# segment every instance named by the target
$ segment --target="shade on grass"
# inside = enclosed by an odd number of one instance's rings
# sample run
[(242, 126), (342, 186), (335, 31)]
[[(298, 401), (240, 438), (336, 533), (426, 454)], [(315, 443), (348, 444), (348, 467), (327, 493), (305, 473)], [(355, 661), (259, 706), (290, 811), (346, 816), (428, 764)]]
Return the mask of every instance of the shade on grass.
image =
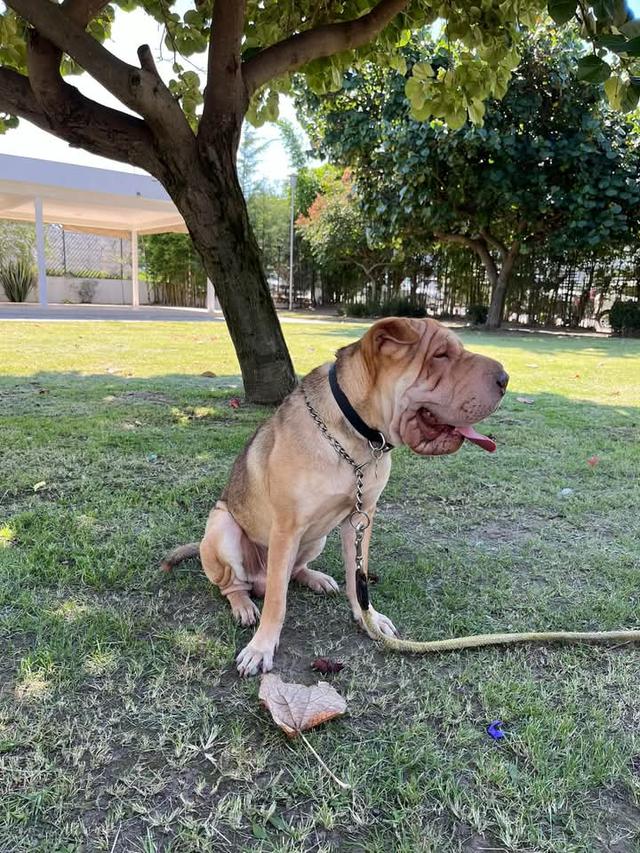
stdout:
[[(238, 681), (232, 659), (251, 634), (233, 625), (227, 607), (196, 566), (162, 577), (156, 565), (166, 548), (198, 537), (235, 455), (267, 411), (228, 403), (241, 392), (231, 345), (221, 324), (0, 323), (0, 849), (16, 849), (175, 850), (401, 850), (633, 851), (637, 848), (640, 794), (637, 691), (640, 649), (546, 647), (486, 650), (424, 659), (383, 654), (351, 624), (346, 601), (292, 589), (277, 670), (285, 680), (317, 681), (308, 665), (319, 656), (342, 660), (346, 667), (331, 681), (348, 701), (350, 715), (309, 736), (336, 775), (353, 785), (354, 795), (337, 790), (306, 751), (286, 744), (257, 705), (257, 681)], [(452, 457), (427, 460), (394, 450), (393, 474), (377, 515), (372, 551), (373, 601), (408, 637), (431, 638), (494, 630), (614, 628), (637, 625), (639, 608), (640, 471), (640, 343), (588, 337), (465, 333), (466, 344), (503, 361), (512, 377), (505, 403), (482, 427), (499, 442), (493, 457), (469, 445)], [(364, 332), (362, 324), (286, 325), (285, 329), (298, 371), (306, 371)], [(339, 544), (334, 536), (317, 565), (342, 580)], [(503, 719), (508, 736), (499, 745), (486, 736), (486, 725)]]

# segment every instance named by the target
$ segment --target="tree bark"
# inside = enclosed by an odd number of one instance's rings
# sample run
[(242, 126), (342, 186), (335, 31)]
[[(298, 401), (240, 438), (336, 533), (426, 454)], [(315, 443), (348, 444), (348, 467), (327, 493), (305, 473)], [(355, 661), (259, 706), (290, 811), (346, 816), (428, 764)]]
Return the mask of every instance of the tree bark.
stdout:
[(485, 326), (487, 329), (492, 330), (500, 328), (502, 322), (509, 280), (509, 274), (505, 275), (503, 268), (492, 285), (492, 293)]
[[(261, 262), (260, 251), (250, 225), (247, 208), (237, 176), (233, 153), (233, 141), (218, 136), (214, 150), (211, 143), (207, 146), (206, 161), (202, 157), (191, 160), (187, 175), (179, 176), (172, 167), (162, 180), (182, 215), (221, 305), (240, 365), (246, 397), (251, 402), (263, 404), (277, 404), (295, 387), (296, 378)], [(209, 161), (213, 155), (216, 160), (215, 166)]]
[(485, 328), (491, 330), (500, 328), (503, 318), (505, 304), (512, 271), (519, 253), (520, 244), (517, 240), (502, 257), (502, 264), (498, 273), (491, 282), (492, 286), (492, 294), (486, 321)]

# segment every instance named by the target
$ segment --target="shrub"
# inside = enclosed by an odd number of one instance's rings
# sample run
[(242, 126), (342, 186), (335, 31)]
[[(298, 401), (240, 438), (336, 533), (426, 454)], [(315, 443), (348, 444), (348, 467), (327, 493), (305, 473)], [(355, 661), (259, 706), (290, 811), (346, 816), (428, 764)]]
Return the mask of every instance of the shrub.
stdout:
[(97, 287), (97, 281), (85, 280), (78, 286), (78, 296), (80, 303), (89, 304), (93, 302)]
[(609, 320), (612, 330), (612, 334), (618, 336), (640, 336), (640, 303), (633, 301), (625, 301), (617, 300), (610, 309), (609, 314)]
[(468, 307), (466, 314), (467, 317), (473, 325), (484, 325), (486, 322), (488, 314), (488, 307), (482, 304), (473, 304)]
[(36, 280), (35, 269), (31, 259), (24, 257), (5, 262), (0, 268), (0, 282), (8, 300), (12, 302), (24, 302), (35, 285)]
[(426, 316), (426, 312), (425, 308), (412, 302), (412, 300), (406, 297), (395, 297), (387, 300), (381, 304), (379, 311), (380, 316), (384, 317), (395, 316), (417, 318), (422, 318)]
[(365, 303), (347, 303), (345, 306), (345, 312), (347, 316), (357, 318), (364, 318), (378, 315), (381, 307), (375, 303), (367, 302)]
[(347, 316), (359, 318), (374, 317), (386, 317), (395, 316), (419, 318), (426, 317), (426, 311), (423, 307), (416, 304), (410, 299), (406, 297), (392, 297), (380, 303), (369, 301), (365, 303), (346, 303), (345, 310)]

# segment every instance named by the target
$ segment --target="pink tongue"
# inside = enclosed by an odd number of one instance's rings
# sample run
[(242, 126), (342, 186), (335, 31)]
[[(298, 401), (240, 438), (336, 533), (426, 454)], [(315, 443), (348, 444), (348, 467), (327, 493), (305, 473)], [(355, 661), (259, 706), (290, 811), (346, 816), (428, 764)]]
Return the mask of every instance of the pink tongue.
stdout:
[(496, 443), (490, 438), (479, 433), (471, 426), (460, 426), (454, 428), (453, 432), (461, 435), (468, 440), (479, 446), (483, 449), (489, 452), (494, 452), (496, 449)]

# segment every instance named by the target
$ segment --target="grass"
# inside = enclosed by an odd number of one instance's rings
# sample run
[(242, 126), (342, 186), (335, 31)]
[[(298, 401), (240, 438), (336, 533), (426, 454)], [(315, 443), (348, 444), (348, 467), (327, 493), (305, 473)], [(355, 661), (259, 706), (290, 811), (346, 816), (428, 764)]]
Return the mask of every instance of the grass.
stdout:
[[(520, 647), (418, 658), (382, 653), (351, 624), (346, 601), (293, 590), (277, 670), (285, 680), (315, 681), (309, 661), (325, 654), (346, 663), (332, 682), (348, 701), (349, 715), (309, 734), (310, 741), (337, 775), (353, 784), (352, 792), (339, 791), (301, 743), (284, 738), (257, 703), (257, 681), (239, 681), (232, 660), (251, 632), (234, 626), (227, 607), (195, 566), (163, 577), (156, 566), (168, 547), (197, 538), (234, 457), (267, 410), (228, 403), (242, 392), (231, 347), (222, 324), (6, 323), (0, 331), (0, 851), (363, 851), (367, 853), (514, 851), (521, 853), (633, 853), (640, 850), (639, 650), (629, 647)], [(399, 449), (374, 532), (372, 569), (381, 575), (372, 599), (409, 637), (424, 638), (509, 629), (603, 629), (638, 626), (640, 542), (640, 343), (595, 338), (465, 332), (467, 345), (503, 360), (513, 379), (504, 404), (486, 425), (500, 446), (494, 457), (468, 446), (455, 456), (425, 461)], [(285, 325), (297, 369), (304, 372), (362, 333), (362, 324)], [(333, 536), (317, 565), (342, 580), (338, 541)], [(494, 718), (505, 721), (506, 740), (494, 743), (484, 729)]]

